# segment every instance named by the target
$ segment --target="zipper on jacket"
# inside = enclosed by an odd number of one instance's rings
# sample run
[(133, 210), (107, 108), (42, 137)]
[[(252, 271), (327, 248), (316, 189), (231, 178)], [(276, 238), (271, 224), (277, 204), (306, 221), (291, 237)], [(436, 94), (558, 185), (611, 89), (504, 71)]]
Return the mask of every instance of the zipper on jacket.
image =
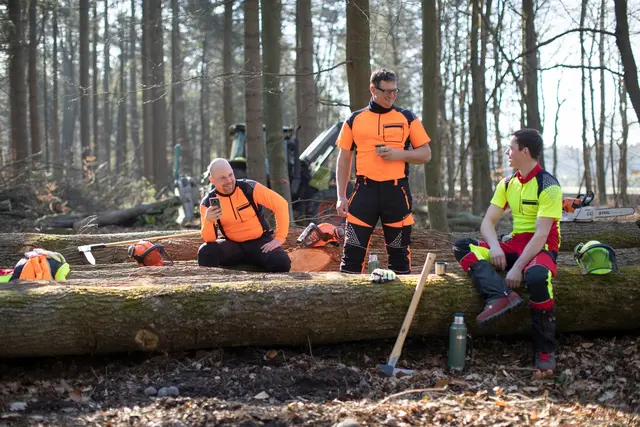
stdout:
[(379, 112), (378, 128), (378, 136), (380, 136), (380, 127), (381, 115)]
[(229, 196), (230, 203), (232, 208), (232, 212), (234, 213), (234, 219), (236, 219), (237, 221), (238, 218), (236, 214), (236, 212), (235, 208), (233, 204), (232, 198), (233, 197)]

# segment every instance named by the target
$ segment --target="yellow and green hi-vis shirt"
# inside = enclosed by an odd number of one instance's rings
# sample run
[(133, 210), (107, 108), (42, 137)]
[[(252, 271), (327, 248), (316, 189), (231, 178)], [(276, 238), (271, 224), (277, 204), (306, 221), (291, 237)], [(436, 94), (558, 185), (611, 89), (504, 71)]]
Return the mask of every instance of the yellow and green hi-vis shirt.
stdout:
[(503, 209), (510, 208), (513, 216), (513, 235), (534, 233), (537, 217), (554, 218), (554, 223), (548, 236), (545, 249), (558, 252), (560, 244), (560, 230), (559, 221), (562, 217), (562, 190), (556, 178), (545, 170), (538, 164), (524, 179), (519, 172), (500, 181), (497, 186), (491, 203)]

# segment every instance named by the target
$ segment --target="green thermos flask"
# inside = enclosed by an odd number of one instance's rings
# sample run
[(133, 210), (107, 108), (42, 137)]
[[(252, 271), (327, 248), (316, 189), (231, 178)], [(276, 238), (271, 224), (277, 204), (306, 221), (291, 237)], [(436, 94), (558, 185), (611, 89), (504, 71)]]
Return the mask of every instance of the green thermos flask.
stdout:
[(464, 370), (467, 350), (467, 329), (464, 320), (464, 313), (460, 312), (456, 312), (454, 315), (454, 320), (450, 328), (449, 343), (448, 365), (451, 370), (460, 371)]

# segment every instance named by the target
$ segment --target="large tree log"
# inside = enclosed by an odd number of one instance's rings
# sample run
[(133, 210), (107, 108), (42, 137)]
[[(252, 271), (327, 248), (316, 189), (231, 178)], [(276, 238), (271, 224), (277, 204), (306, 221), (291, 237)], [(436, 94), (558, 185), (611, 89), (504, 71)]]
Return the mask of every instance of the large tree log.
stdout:
[[(70, 280), (64, 283), (13, 282), (0, 285), (0, 357), (46, 356), (145, 350), (180, 350), (226, 346), (256, 345), (260, 346), (303, 345), (373, 339), (394, 338), (397, 334), (415, 287), (417, 276), (402, 276), (401, 280), (382, 285), (367, 282), (365, 276), (342, 275), (338, 273), (294, 274), (250, 274), (218, 269), (195, 269), (188, 267), (157, 268), (131, 270), (119, 278)], [(561, 269), (555, 281), (559, 332), (629, 330), (640, 325), (640, 287), (637, 283), (640, 267), (627, 267), (619, 274), (592, 276), (587, 280), (573, 269)], [(411, 336), (446, 335), (454, 312), (464, 311), (472, 335), (530, 333), (529, 311), (526, 306), (509, 315), (509, 321), (483, 330), (476, 328), (474, 318), (484, 305), (466, 276), (449, 274), (445, 276), (430, 276), (410, 331)]]
[[(77, 255), (76, 246), (87, 244), (138, 239), (152, 240), (158, 236), (178, 233), (174, 230), (137, 233), (102, 234), (98, 235), (55, 235), (28, 233), (22, 234), (14, 233), (0, 234), (0, 266), (12, 266), (21, 258), (24, 252), (35, 247), (43, 247), (50, 250), (61, 251), (66, 256)], [(571, 251), (580, 242), (591, 240), (598, 240), (615, 248), (640, 248), (640, 229), (635, 222), (595, 222), (591, 223), (569, 223), (561, 225), (562, 251)], [(453, 262), (452, 245), (459, 238), (466, 237), (481, 238), (478, 232), (460, 233), (445, 233), (432, 230), (413, 229), (411, 247), (414, 272), (418, 273), (428, 251), (435, 252), (440, 260)], [(195, 260), (198, 248), (203, 241), (198, 237), (161, 241), (172, 260)], [(114, 263), (127, 261), (126, 246), (94, 250), (94, 255), (98, 263)], [(382, 263), (386, 263), (386, 252), (381, 229), (376, 229), (371, 244), (371, 250), (378, 253)], [(302, 230), (294, 227), (289, 234), (285, 247), (289, 249), (299, 247), (296, 240)], [(341, 255), (341, 248), (329, 249), (337, 261)], [(76, 256), (69, 261), (81, 262), (83, 258)]]

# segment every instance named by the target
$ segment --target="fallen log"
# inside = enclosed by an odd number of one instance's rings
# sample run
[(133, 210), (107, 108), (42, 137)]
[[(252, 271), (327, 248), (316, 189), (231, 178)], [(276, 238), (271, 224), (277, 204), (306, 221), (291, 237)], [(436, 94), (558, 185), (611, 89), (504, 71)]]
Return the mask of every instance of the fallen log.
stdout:
[[(66, 255), (74, 253), (79, 245), (137, 239), (152, 240), (154, 236), (176, 233), (176, 230), (154, 232), (83, 235), (59, 235), (28, 233), (14, 233), (0, 234), (0, 266), (12, 266), (22, 257), (24, 252), (35, 247), (43, 247), (50, 250), (61, 251)], [(598, 240), (615, 248), (640, 248), (640, 229), (635, 222), (594, 222), (592, 223), (565, 223), (561, 224), (562, 251), (571, 251), (578, 243), (590, 240)], [(413, 228), (411, 248), (414, 272), (418, 273), (428, 251), (435, 252), (439, 260), (453, 262), (452, 245), (459, 238), (465, 237), (482, 238), (478, 232), (461, 232), (449, 233)], [(162, 242), (171, 258), (178, 261), (195, 260), (197, 255), (197, 249), (203, 241), (198, 237), (168, 240)], [(98, 263), (115, 263), (128, 261), (126, 247), (115, 247), (95, 250), (94, 255)], [(381, 257), (381, 262), (386, 262), (386, 252), (381, 229), (376, 229), (369, 248)], [(303, 228), (292, 228), (285, 244), (288, 249), (299, 247), (296, 240)], [(342, 248), (328, 248), (334, 258), (340, 259)]]
[[(338, 273), (290, 274), (250, 274), (219, 269), (198, 269), (197, 276), (191, 267), (149, 268), (146, 275), (104, 279), (74, 279), (64, 283), (16, 282), (0, 284), (0, 354), (1, 358), (90, 354), (143, 350), (171, 351), (230, 346), (248, 346), (309, 345), (396, 337), (416, 284), (417, 275), (401, 277), (399, 281), (382, 285), (369, 283), (364, 276), (343, 275)], [(630, 330), (640, 325), (640, 288), (637, 284), (640, 267), (625, 267), (619, 275), (591, 276), (587, 282), (575, 269), (561, 269), (555, 280), (559, 332)], [(482, 330), (476, 328), (474, 318), (484, 305), (466, 275), (448, 274), (444, 276), (430, 276), (410, 330), (410, 336), (446, 336), (454, 312), (464, 311), (472, 335), (530, 333), (529, 311), (525, 306), (510, 315), (508, 322)], [(152, 272), (172, 276), (155, 276)]]
[(72, 228), (76, 231), (88, 226), (101, 227), (111, 225), (125, 225), (129, 224), (137, 218), (142, 215), (169, 207), (179, 205), (181, 200), (177, 197), (174, 197), (147, 204), (142, 204), (131, 208), (90, 215), (58, 215), (42, 219), (40, 222), (45, 228), (54, 229)]

